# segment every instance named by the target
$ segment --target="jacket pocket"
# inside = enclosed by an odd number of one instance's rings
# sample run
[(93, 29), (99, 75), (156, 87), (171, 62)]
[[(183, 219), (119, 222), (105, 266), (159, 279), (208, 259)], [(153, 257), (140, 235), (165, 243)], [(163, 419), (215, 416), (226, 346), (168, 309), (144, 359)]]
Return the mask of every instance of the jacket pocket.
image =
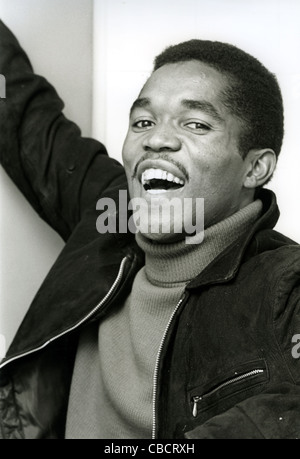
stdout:
[(190, 409), (193, 418), (197, 418), (198, 414), (214, 406), (214, 405), (222, 403), (230, 398), (237, 398), (232, 402), (235, 404), (244, 398), (243, 393), (247, 391), (253, 391), (255, 387), (259, 386), (267, 382), (269, 378), (267, 367), (264, 360), (255, 360), (234, 368), (208, 384), (197, 387), (189, 391)]

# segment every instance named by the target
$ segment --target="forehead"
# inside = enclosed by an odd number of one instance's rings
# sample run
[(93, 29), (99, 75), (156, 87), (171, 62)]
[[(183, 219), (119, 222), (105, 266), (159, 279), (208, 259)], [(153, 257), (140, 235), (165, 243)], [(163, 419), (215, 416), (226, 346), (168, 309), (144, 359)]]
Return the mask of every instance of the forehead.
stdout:
[(221, 93), (228, 85), (228, 81), (225, 75), (211, 67), (201, 62), (193, 61), (182, 62), (173, 64), (167, 64), (155, 71), (150, 77), (142, 89), (139, 97), (147, 97), (153, 100), (166, 96), (171, 100), (180, 99), (187, 99), (191, 97), (203, 97), (207, 100), (216, 102), (220, 99)]

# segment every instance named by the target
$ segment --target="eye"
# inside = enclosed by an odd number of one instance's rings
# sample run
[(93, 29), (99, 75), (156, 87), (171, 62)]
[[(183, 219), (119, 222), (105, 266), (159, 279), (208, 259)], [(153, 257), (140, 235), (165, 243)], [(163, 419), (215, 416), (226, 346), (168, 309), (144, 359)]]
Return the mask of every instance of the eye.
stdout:
[(192, 121), (187, 123), (186, 122), (185, 126), (192, 130), (197, 132), (198, 133), (204, 133), (210, 130), (210, 127), (207, 125), (203, 123), (195, 121)]
[(147, 119), (143, 119), (136, 122), (134, 122), (132, 126), (137, 130), (146, 130), (151, 129), (154, 125), (155, 123), (152, 121)]

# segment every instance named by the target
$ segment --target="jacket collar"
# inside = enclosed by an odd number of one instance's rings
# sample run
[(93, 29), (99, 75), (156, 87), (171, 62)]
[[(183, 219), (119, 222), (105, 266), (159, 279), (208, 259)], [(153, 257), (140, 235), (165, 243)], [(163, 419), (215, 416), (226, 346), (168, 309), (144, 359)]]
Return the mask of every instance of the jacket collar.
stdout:
[(253, 239), (254, 235), (259, 232), (266, 229), (272, 229), (277, 222), (280, 214), (275, 194), (270, 190), (262, 188), (257, 196), (263, 202), (263, 211), (262, 215), (253, 226), (248, 234), (244, 234), (217, 257), (200, 275), (195, 278), (187, 285), (187, 289), (189, 290), (213, 283), (222, 283), (227, 282), (234, 278), (240, 266), (242, 258), (247, 255), (250, 257), (255, 250), (255, 242)]

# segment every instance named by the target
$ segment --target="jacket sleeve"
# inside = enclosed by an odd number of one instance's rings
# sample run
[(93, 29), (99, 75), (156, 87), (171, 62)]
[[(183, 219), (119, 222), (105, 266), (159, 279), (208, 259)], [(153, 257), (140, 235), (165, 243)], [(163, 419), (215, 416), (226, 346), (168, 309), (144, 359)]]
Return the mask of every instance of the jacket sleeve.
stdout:
[[(282, 373), (282, 383), (271, 385), (266, 390), (259, 394), (244, 400), (227, 411), (210, 419), (185, 435), (190, 439), (300, 439), (300, 253), (299, 245), (296, 250), (297, 252), (292, 261), (293, 267), (293, 274), (287, 269), (278, 285), (277, 300), (274, 305), (273, 316), (273, 335), (276, 345), (286, 369), (285, 377)], [(289, 283), (293, 288), (284, 288)]]
[(64, 105), (53, 87), (43, 78), (34, 74), (29, 59), (10, 30), (0, 20), (0, 73), (6, 78), (6, 98), (0, 98), (0, 157), (2, 166), (41, 217), (48, 223), (66, 240), (88, 207), (95, 207), (97, 201), (108, 187), (124, 183), (124, 168), (116, 161), (108, 157), (105, 147), (100, 142), (82, 137), (79, 128), (65, 117), (62, 112)]

